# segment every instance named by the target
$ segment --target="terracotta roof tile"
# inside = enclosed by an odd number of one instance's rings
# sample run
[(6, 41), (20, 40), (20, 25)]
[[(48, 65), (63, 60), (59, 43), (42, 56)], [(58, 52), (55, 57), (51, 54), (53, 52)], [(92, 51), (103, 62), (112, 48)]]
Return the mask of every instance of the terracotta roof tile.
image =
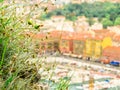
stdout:
[(113, 40), (116, 41), (120, 42), (120, 35), (114, 35)]
[(93, 30), (94, 32), (99, 34), (102, 33), (106, 33), (110, 31), (107, 29), (103, 29), (101, 30)]
[(117, 59), (120, 60), (120, 47), (112, 46), (110, 47), (108, 47), (103, 50), (103, 55), (108, 56), (113, 59)]

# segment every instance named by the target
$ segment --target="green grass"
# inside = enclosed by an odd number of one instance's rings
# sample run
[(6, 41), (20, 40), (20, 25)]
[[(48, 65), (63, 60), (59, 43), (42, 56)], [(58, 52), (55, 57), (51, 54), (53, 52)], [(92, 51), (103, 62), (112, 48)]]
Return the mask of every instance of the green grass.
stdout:
[[(19, 7), (23, 9), (29, 6), (30, 6), (31, 10), (27, 15), (23, 15), (22, 12), (18, 15), (16, 13), (16, 7), (17, 9), (20, 5), (17, 4), (13, 1), (15, 0), (11, 0), (12, 3), (8, 4), (3, 3), (5, 2), (0, 1), (0, 23), (0, 90), (37, 90), (37, 88), (34, 88), (39, 86), (35, 85), (39, 83), (37, 82), (41, 79), (41, 75), (37, 73), (39, 72), (38, 71), (41, 67), (50, 68), (41, 64), (43, 63), (40, 57), (39, 61), (38, 59), (39, 63), (38, 62), (30, 64), (27, 63), (29, 62), (26, 62), (28, 59), (37, 58), (36, 46), (36, 42), (32, 42), (32, 39), (28, 36), (23, 33), (26, 31), (26, 29), (33, 32), (38, 32), (40, 28), (34, 28), (34, 26), (29, 25), (28, 22), (33, 16), (32, 11), (33, 11), (37, 8), (39, 8), (40, 7), (36, 7), (33, 3), (33, 5), (27, 4), (25, 3), (29, 3), (25, 0), (24, 0), (25, 4), (22, 5), (25, 7)], [(34, 22), (34, 19), (33, 20)]]

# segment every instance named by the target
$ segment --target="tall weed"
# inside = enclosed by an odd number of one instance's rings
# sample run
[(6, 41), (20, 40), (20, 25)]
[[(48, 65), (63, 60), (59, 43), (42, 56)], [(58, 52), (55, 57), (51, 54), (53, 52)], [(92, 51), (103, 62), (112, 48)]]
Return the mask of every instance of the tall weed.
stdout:
[[(28, 23), (27, 25), (27, 20), (30, 19), (31, 10), (27, 15), (21, 15), (23, 14), (18, 15), (16, 12), (17, 8), (19, 8), (19, 4), (15, 3), (14, 0), (11, 0), (11, 3), (4, 3), (6, 2), (2, 0), (0, 4), (1, 5), (0, 10), (0, 84), (1, 82), (0, 87), (3, 90), (33, 90), (32, 85), (33, 87), (33, 84), (38, 82), (40, 78), (40, 74), (39, 76), (37, 72), (37, 68), (35, 64), (31, 65), (30, 65), (27, 63), (25, 63), (28, 58), (32, 58), (33, 54), (35, 56), (36, 53), (34, 51), (35, 44), (30, 42), (32, 42), (32, 41), (29, 36), (27, 37), (28, 36), (24, 34), (25, 30), (27, 30), (31, 29), (35, 30), (33, 26), (32, 28)], [(36, 6), (34, 4), (30, 6), (34, 10)], [(23, 3), (23, 7), (25, 7), (26, 4)]]

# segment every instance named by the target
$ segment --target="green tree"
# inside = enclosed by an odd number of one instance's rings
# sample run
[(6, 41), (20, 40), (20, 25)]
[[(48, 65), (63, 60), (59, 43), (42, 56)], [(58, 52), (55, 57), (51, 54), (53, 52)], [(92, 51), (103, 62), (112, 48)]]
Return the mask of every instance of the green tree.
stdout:
[(114, 25), (120, 25), (120, 17), (117, 17), (115, 20)]
[(96, 22), (92, 19), (94, 18), (89, 18), (88, 21), (89, 25), (92, 25)]
[[(75, 4), (71, 4), (71, 3), (67, 5), (65, 5), (61, 10), (60, 8), (48, 13), (48, 14), (45, 16), (49, 18), (54, 15), (61, 15), (65, 16), (68, 20), (72, 20), (73, 22), (75, 20), (77, 16), (85, 16), (90, 19), (91, 18), (97, 17), (101, 23), (102, 19), (105, 24), (103, 17), (104, 18), (108, 18), (105, 20), (109, 21), (109, 25), (113, 25), (113, 24), (118, 16), (119, 14), (120, 16), (120, 3), (116, 3), (104, 2), (105, 3), (100, 2), (96, 2), (94, 3), (89, 3)], [(92, 22), (93, 21), (89, 20), (89, 23), (92, 24)], [(108, 23), (107, 21), (106, 23)], [(105, 26), (106, 28), (106, 25)]]
[(114, 23), (110, 20), (106, 18), (103, 18), (102, 21), (103, 27), (106, 28), (108, 26), (112, 26), (113, 24)]

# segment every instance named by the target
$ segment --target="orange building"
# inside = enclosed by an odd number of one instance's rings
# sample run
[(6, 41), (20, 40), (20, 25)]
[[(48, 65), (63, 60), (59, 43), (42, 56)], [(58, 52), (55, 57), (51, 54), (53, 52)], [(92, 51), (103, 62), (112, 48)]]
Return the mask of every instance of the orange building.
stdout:
[(103, 50), (102, 55), (102, 56), (108, 58), (111, 62), (113, 60), (120, 61), (120, 47), (112, 46), (111, 47), (107, 47)]

